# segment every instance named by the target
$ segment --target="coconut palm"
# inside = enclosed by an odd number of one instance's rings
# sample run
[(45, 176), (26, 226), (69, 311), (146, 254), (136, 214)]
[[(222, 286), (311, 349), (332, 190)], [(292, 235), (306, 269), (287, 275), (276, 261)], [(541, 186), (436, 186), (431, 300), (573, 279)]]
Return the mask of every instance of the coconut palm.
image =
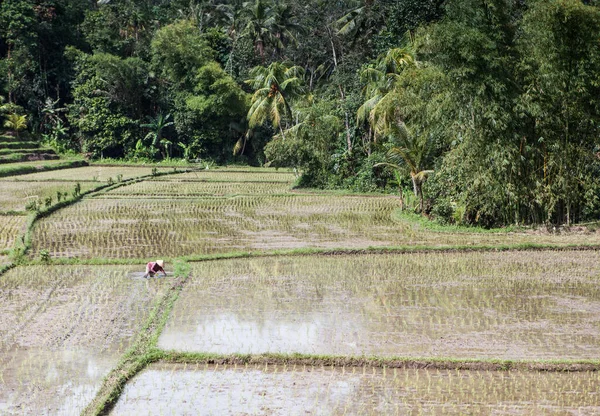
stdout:
[(263, 124), (269, 119), (274, 129), (279, 129), (283, 136), (282, 121), (287, 129), (292, 121), (292, 114), (291, 103), (304, 93), (304, 69), (297, 66), (289, 66), (285, 63), (275, 62), (266, 67), (258, 66), (249, 71), (252, 78), (245, 82), (256, 90), (252, 97), (250, 109), (248, 113), (249, 128), (252, 129)]
[(386, 166), (391, 168), (397, 172), (408, 171), (412, 181), (415, 197), (419, 198), (419, 211), (423, 213), (424, 205), (424, 201), (422, 188), (422, 184), (433, 171), (424, 169), (424, 165), (432, 148), (431, 141), (426, 134), (416, 135), (411, 135), (403, 121), (397, 119), (393, 122), (386, 125), (387, 121), (377, 120), (381, 123), (377, 127), (380, 132), (384, 132), (391, 136), (393, 145), (386, 154), (386, 162), (377, 164), (374, 166)]
[[(393, 92), (399, 79), (399, 75), (405, 68), (416, 66), (416, 62), (412, 48), (410, 47), (390, 49), (386, 54), (379, 57), (375, 64), (368, 67), (362, 70), (360, 76), (363, 83), (364, 83), (363, 94), (365, 101), (359, 108), (357, 112), (357, 120), (358, 124), (365, 123), (371, 119), (373, 111), (380, 102), (388, 93)], [(370, 149), (371, 131), (369, 128), (369, 147)], [(375, 130), (374, 140), (376, 143), (376, 138), (377, 130)]]
[(267, 45), (272, 44), (278, 47), (282, 42), (275, 37), (275, 14), (272, 7), (264, 0), (256, 0), (253, 2), (247, 2), (243, 4), (242, 14), (245, 24), (242, 30), (242, 36), (248, 37), (253, 41), (256, 52), (260, 55), (263, 64), (265, 60), (265, 49)]
[(354, 44), (363, 36), (367, 37), (369, 34), (378, 29), (381, 18), (381, 14), (377, 12), (376, 8), (373, 6), (376, 4), (375, 0), (360, 0), (358, 1), (351, 1), (354, 7), (346, 14), (336, 21), (336, 27), (337, 25), (339, 35), (346, 36), (352, 39), (352, 44)]
[(293, 44), (297, 44), (295, 33), (304, 33), (304, 28), (299, 23), (291, 5), (283, 2), (275, 2), (273, 9), (273, 15), (274, 21), (273, 23), (274, 35), (277, 40), (276, 48), (280, 51), (284, 47), (291, 41)]

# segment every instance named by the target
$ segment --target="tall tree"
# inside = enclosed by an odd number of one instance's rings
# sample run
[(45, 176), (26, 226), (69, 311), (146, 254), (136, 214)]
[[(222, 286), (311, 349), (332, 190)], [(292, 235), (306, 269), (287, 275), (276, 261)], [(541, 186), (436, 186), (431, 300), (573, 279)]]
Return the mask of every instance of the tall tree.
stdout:
[(256, 90), (252, 96), (250, 109), (248, 113), (249, 127), (254, 128), (270, 120), (274, 129), (278, 129), (283, 136), (283, 130), (293, 124), (292, 102), (305, 91), (303, 78), (304, 72), (302, 68), (284, 63), (274, 62), (267, 67), (259, 66), (252, 69), (249, 75), (253, 77), (245, 82)]

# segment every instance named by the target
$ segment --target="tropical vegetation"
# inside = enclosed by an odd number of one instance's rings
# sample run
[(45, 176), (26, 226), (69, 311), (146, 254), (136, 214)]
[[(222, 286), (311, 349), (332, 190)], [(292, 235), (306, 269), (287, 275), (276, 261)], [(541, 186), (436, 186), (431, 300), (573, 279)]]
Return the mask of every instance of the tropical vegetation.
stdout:
[(107, 0), (88, 2), (73, 0), (4, 0), (0, 5), (0, 112), (3, 127), (18, 134), (27, 129), (60, 152), (82, 152), (93, 158), (124, 158), (141, 161), (175, 158), (294, 167), (301, 173), (300, 186), (400, 193), (402, 205), (442, 222), (479, 225), (484, 227), (532, 224), (567, 224), (599, 219), (600, 211), (600, 0), (349, 0), (345, 2), (252, 0)]

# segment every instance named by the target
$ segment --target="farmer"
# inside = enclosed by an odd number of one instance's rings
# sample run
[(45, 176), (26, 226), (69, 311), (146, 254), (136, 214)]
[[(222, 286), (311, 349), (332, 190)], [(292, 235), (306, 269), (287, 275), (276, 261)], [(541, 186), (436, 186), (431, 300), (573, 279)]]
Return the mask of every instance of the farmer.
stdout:
[(163, 267), (164, 267), (164, 261), (162, 260), (156, 260), (155, 262), (151, 262), (147, 263), (146, 268), (146, 272), (143, 277), (145, 278), (152, 277), (157, 273), (162, 272), (166, 277), (166, 273)]

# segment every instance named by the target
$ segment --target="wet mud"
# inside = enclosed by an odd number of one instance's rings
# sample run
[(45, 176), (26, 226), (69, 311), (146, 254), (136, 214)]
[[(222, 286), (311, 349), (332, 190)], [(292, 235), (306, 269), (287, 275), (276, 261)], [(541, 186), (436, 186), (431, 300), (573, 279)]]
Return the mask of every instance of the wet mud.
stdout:
[(5, 351), (0, 353), (0, 415), (72, 415), (79, 414), (91, 400), (99, 389), (103, 378), (118, 361), (119, 354), (103, 353), (87, 349), (63, 350), (34, 349)]
[(131, 266), (19, 266), (3, 274), (0, 280), (0, 415), (65, 415), (78, 414), (94, 396), (101, 385), (102, 379), (117, 363), (120, 357), (132, 343), (135, 335), (146, 320), (155, 299), (163, 293), (166, 280), (155, 279), (143, 281), (127, 278)]
[(219, 353), (293, 353), (358, 356), (526, 359), (593, 359), (600, 356), (600, 254), (593, 252), (570, 253), (568, 259), (560, 252), (498, 253), (376, 255), (264, 258), (200, 263), (194, 266), (191, 280), (183, 291), (159, 340), (159, 347), (172, 350)]
[(600, 373), (546, 373), (463, 371), (395, 370), (390, 369), (275, 366), (202, 366), (166, 364), (155, 364), (134, 378), (126, 387), (111, 415), (160, 415), (167, 414), (190, 415), (341, 415), (450, 414), (454, 415), (477, 414), (566, 414), (593, 415), (600, 411), (600, 397), (597, 393)]

